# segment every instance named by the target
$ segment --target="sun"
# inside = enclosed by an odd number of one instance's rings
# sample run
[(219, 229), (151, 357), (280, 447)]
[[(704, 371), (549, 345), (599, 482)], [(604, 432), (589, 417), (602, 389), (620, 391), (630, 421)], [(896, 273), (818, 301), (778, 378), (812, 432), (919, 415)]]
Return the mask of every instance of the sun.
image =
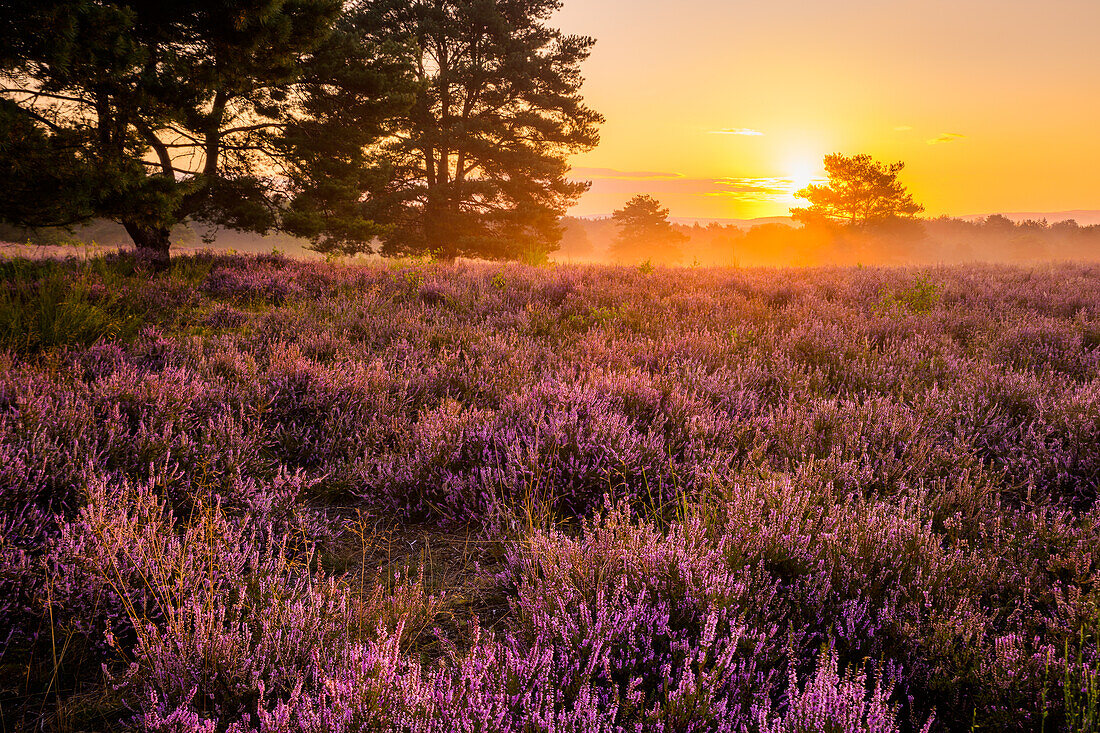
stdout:
[(787, 177), (790, 183), (792, 193), (803, 189), (819, 180), (818, 173), (818, 165), (805, 161), (796, 161), (789, 165)]

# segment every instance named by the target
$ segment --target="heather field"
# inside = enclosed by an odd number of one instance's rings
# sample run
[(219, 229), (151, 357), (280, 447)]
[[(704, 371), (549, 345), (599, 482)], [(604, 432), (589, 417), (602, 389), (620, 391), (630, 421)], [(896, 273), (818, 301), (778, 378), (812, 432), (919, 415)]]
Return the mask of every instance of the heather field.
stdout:
[(756, 733), (939, 731), (1092, 731), (1100, 720), (1100, 265), (748, 270), (386, 262), (361, 266), (206, 254), (179, 258), (169, 273), (150, 275), (124, 256), (73, 262), (0, 261), (0, 707), (4, 730), (316, 733), (343, 731), (742, 731)]

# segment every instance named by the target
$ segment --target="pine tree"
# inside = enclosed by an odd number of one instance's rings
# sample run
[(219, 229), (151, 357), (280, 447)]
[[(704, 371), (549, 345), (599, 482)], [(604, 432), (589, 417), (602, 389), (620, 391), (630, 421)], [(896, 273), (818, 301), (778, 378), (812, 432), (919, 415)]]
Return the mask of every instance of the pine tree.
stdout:
[(674, 229), (668, 218), (670, 210), (661, 207), (661, 203), (649, 195), (639, 195), (634, 197), (621, 209), (615, 211), (612, 218), (620, 230), (608, 253), (614, 260), (627, 263), (636, 263), (644, 261), (667, 264), (679, 262), (684, 256), (679, 246), (688, 240), (687, 236)]
[(823, 221), (839, 222), (854, 226), (888, 223), (895, 220), (911, 218), (924, 210), (897, 178), (905, 166), (902, 162), (887, 164), (876, 161), (868, 155), (845, 156), (841, 154), (825, 155), (824, 163), (828, 179), (827, 185), (811, 185), (795, 193), (797, 197), (807, 199), (810, 203), (809, 207), (791, 209), (791, 214), (796, 220), (808, 223)]
[(567, 156), (595, 147), (602, 117), (583, 104), (580, 68), (594, 42), (591, 38), (567, 35), (547, 25), (560, 0), (381, 0), (361, 5), (357, 13), (361, 27), (405, 39), (410, 50), (409, 65), (416, 82), (414, 103), (393, 127), (391, 136), (371, 151), (378, 170), (388, 171), (363, 192), (369, 219), (389, 222), (390, 230), (382, 237), (384, 255), (431, 254), (446, 261), (462, 255), (485, 258), (540, 260), (557, 247), (561, 234), (559, 219), (589, 184), (568, 180)]

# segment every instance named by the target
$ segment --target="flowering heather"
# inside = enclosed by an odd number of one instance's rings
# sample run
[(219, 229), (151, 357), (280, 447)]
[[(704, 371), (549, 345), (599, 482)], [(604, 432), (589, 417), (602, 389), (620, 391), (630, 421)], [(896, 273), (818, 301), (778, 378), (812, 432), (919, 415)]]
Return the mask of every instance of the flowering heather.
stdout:
[(359, 267), (201, 254), (179, 260), (171, 273), (151, 277), (123, 258), (77, 263), (7, 262), (0, 301), (0, 705), (5, 729), (279, 732), (396, 731), (732, 731), (748, 733), (1095, 730), (1100, 705), (1100, 267), (760, 270), (378, 264)]

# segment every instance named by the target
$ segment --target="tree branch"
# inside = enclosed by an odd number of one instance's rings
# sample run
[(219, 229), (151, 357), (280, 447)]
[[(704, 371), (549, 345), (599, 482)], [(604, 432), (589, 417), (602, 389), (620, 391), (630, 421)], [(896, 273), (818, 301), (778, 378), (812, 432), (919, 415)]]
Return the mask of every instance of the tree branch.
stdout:
[(272, 122), (239, 127), (235, 128), (231, 128), (221, 131), (223, 136), (244, 132), (251, 132), (274, 128), (282, 128), (287, 127), (285, 123)]
[(26, 115), (47, 126), (56, 133), (60, 132), (63, 130), (60, 126), (43, 116), (29, 109), (16, 105), (16, 109)]
[(27, 95), (28, 98), (35, 99), (42, 97), (55, 100), (72, 102), (87, 106), (91, 106), (92, 102), (86, 98), (74, 97), (41, 91), (42, 90), (31, 90), (5, 87), (0, 89), (0, 93), (19, 94)]
[(173, 167), (173, 160), (166, 145), (158, 138), (150, 127), (142, 121), (136, 121), (135, 125), (139, 132), (149, 145), (153, 148), (159, 159), (163, 174), (167, 177), (174, 178)]

